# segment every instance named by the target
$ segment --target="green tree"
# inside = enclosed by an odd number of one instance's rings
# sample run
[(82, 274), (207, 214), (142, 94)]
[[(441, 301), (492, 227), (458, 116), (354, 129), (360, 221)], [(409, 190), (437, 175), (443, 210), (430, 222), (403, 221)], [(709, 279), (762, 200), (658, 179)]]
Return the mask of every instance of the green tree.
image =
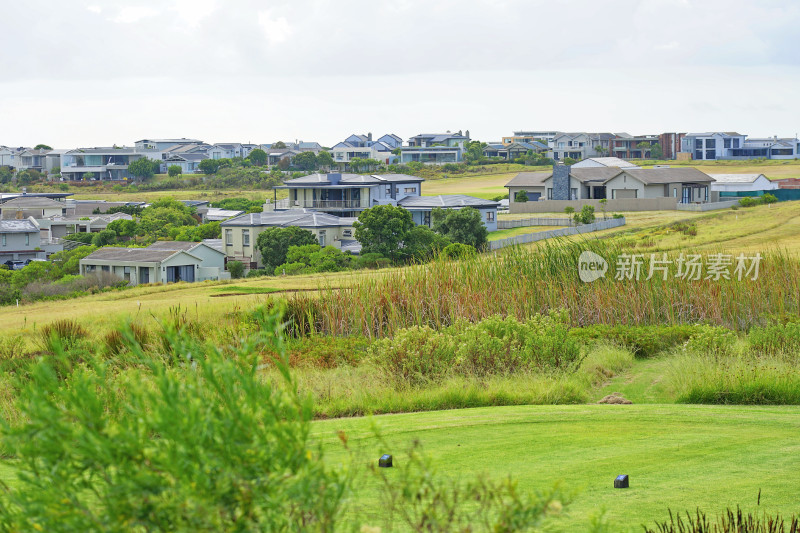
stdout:
[(459, 209), (448, 209), (436, 208), (432, 211), (433, 229), (438, 233), (448, 238), (451, 242), (466, 244), (478, 249), (482, 249), (488, 241), (488, 231), (483, 223), (480, 211), (470, 207)]
[(32, 149), (37, 150), (52, 150), (52, 147), (49, 146), (45, 144), (38, 144)]
[(100, 247), (116, 243), (117, 235), (113, 230), (107, 229), (94, 234), (92, 240), (91, 244), (94, 246)]
[(171, 165), (167, 168), (169, 177), (175, 177), (182, 174), (182, 168), (178, 165)]
[(406, 260), (424, 262), (429, 260), (451, 243), (447, 238), (435, 232), (425, 225), (414, 226), (407, 234), (403, 242), (403, 248), (402, 250)]
[(514, 200), (518, 203), (524, 203), (528, 202), (529, 199), (526, 191), (525, 190), (521, 190), (515, 194)]
[(118, 219), (120, 220), (115, 220), (108, 224), (107, 229), (112, 231), (119, 237), (129, 238), (135, 236), (137, 229), (137, 224), (135, 220)]
[(80, 246), (72, 250), (66, 250), (53, 254), (50, 258), (50, 262), (59, 266), (64, 275), (77, 275), (79, 272), (79, 261), (94, 252), (98, 248), (91, 246)]
[(652, 146), (651, 147), (651, 143), (646, 141), (641, 141), (643, 142), (640, 142), (636, 145), (641, 151), (640, 157), (645, 160), (646, 156), (646, 152), (650, 151)]
[(483, 150), (488, 146), (487, 144), (479, 141), (472, 141), (465, 144), (465, 150), (463, 156), (464, 161), (468, 164), (478, 164), (486, 160)]
[(308, 171), (316, 170), (318, 168), (318, 164), (317, 157), (314, 153), (309, 151), (310, 152), (303, 152), (294, 156), (293, 161), (294, 166), (303, 170)]
[(90, 172), (85, 172), (82, 176), (82, 180), (85, 181), (90, 181), (94, 179), (94, 173)]
[(244, 263), (240, 261), (228, 261), (227, 268), (230, 274), (232, 279), (239, 279), (243, 277), (244, 273)]
[(334, 163), (332, 155), (326, 151), (321, 151), (317, 156), (317, 165), (321, 168), (330, 169)]
[(301, 246), (311, 244), (319, 244), (314, 234), (310, 231), (293, 226), (288, 227), (271, 227), (260, 233), (257, 238), (256, 245), (262, 256), (262, 261), (266, 269), (271, 270), (280, 265), (286, 262), (286, 256), (288, 251), (291, 246)]
[(6, 166), (2, 166), (0, 169), (0, 184), (4, 184), (12, 182), (13, 177), (13, 172), (10, 168)]
[(595, 220), (595, 210), (593, 206), (589, 205), (584, 205), (581, 210), (581, 211), (574, 214), (574, 220), (576, 225), (587, 224), (593, 223)]
[(569, 157), (565, 157), (564, 160), (564, 164), (568, 166), (574, 165), (577, 161), (576, 159)]
[(128, 169), (130, 175), (140, 180), (150, 179), (154, 174), (154, 161), (146, 157), (142, 157), (130, 163)]
[(287, 147), (285, 143), (281, 141), (278, 141), (273, 144), (272, 144), (271, 148), (276, 149), (286, 149)]
[(291, 159), (289, 156), (285, 156), (278, 161), (277, 166), (280, 170), (286, 170), (290, 167), (291, 163)]
[(198, 164), (198, 168), (206, 175), (210, 174), (214, 174), (218, 172), (220, 167), (220, 160), (210, 159), (205, 159)]
[(380, 205), (368, 209), (362, 212), (354, 224), (356, 239), (362, 244), (362, 253), (379, 253), (395, 262), (403, 256), (399, 246), (406, 238), (409, 232), (414, 226), (411, 213), (405, 209), (389, 205)]
[(257, 149), (252, 150), (248, 156), (248, 158), (254, 165), (258, 166), (262, 166), (267, 163), (268, 158), (267, 153), (263, 150), (259, 148), (255, 148)]
[(651, 158), (658, 160), (663, 159), (663, 151), (660, 145), (661, 144), (656, 143), (651, 146), (650, 150), (651, 154)]
[(597, 154), (601, 156), (605, 156), (609, 154), (609, 149), (603, 146), (597, 145), (594, 149)]

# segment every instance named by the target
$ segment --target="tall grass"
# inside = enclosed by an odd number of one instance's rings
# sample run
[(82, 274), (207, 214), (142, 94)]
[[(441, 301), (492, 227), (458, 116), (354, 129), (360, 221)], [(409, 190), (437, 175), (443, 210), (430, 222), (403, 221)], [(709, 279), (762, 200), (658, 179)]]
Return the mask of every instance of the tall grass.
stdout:
[[(779, 252), (766, 254), (761, 263), (759, 279), (686, 281), (670, 276), (666, 281), (657, 275), (648, 281), (646, 267), (640, 280), (614, 281), (615, 266), (624, 249), (611, 241), (589, 240), (582, 242), (555, 241), (534, 249), (514, 248), (503, 254), (486, 255), (454, 261), (441, 258), (430, 263), (363, 279), (346, 289), (323, 288), (318, 295), (298, 294), (289, 297), (288, 318), (293, 334), (316, 332), (338, 335), (392, 336), (398, 329), (413, 326), (427, 326), (437, 329), (449, 326), (461, 318), (474, 321), (493, 315), (513, 316), (521, 320), (552, 310), (568, 309), (574, 326), (593, 324), (632, 325), (672, 324), (705, 322), (741, 331), (763, 323), (772, 317), (782, 318), (798, 314), (798, 297), (800, 293), (800, 263)], [(604, 278), (589, 284), (580, 281), (578, 275), (578, 257), (585, 250), (595, 251), (609, 262), (609, 271)]]

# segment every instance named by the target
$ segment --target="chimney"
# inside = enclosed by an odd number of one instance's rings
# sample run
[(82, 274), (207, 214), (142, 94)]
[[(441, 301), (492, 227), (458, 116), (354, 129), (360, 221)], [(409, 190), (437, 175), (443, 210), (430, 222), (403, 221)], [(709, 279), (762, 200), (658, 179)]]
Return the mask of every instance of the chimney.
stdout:
[(465, 136), (469, 142), (470, 139), (470, 134), (469, 130), (466, 130), (465, 135)]
[(367, 134), (367, 140), (371, 142), (373, 139), (372, 133), (371, 132)]

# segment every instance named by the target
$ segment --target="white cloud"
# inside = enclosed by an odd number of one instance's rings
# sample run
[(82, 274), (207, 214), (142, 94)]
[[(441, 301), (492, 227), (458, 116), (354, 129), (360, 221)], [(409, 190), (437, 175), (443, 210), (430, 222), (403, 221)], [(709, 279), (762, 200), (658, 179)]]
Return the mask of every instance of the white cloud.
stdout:
[(271, 44), (275, 44), (285, 42), (294, 32), (292, 27), (284, 16), (272, 18), (270, 11), (259, 11), (257, 18), (259, 26), (262, 28), (267, 39)]
[(98, 14), (102, 12), (102, 7), (98, 5), (89, 5), (85, 8), (90, 12)]

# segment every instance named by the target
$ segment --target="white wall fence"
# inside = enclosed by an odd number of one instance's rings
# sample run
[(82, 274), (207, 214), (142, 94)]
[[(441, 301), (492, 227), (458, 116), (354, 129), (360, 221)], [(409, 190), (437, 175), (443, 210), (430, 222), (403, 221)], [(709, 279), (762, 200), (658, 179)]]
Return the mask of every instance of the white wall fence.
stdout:
[(739, 197), (735, 200), (731, 200), (699, 204), (677, 204), (677, 210), (702, 212), (715, 210), (726, 209), (739, 204)]
[(573, 220), (569, 218), (523, 218), (525, 219), (505, 220), (498, 220), (497, 225), (498, 229), (509, 229), (521, 227), (540, 226), (570, 226), (573, 224)]
[(529, 243), (552, 238), (587, 233), (620, 227), (626, 224), (625, 218), (618, 218), (572, 227), (563, 228), (527, 234), (489, 242), (489, 249), (494, 250), (513, 245)]

